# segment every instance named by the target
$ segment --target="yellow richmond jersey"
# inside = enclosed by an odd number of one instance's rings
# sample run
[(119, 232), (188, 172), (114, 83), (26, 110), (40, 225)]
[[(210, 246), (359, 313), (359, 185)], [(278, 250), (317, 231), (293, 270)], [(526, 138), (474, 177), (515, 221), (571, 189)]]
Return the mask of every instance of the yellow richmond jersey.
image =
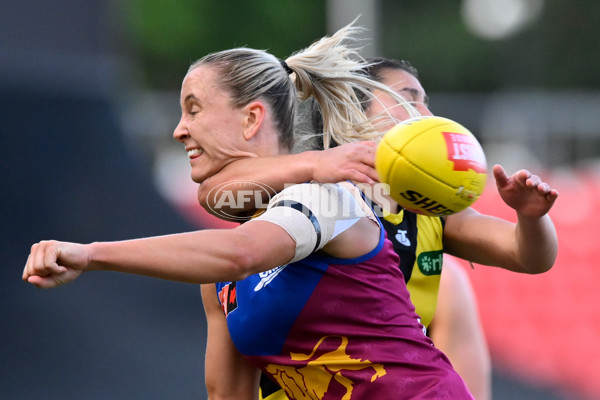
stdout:
[[(263, 375), (261, 377), (259, 400), (288, 400), (288, 398), (285, 394), (283, 390), (280, 388), (268, 378)], [(270, 393), (264, 397), (263, 397), (263, 389), (265, 393)]]
[(430, 217), (416, 214), (402, 210), (399, 214), (385, 215), (383, 222), (388, 235), (388, 239), (393, 243), (394, 249), (400, 256), (400, 268), (405, 276), (410, 296), (423, 325), (428, 327), (436, 310), (443, 258), (443, 234), (444, 220), (439, 217)]
[[(400, 255), (400, 268), (404, 275), (411, 298), (417, 313), (421, 318), (421, 322), (425, 327), (429, 326), (436, 310), (443, 258), (443, 236), (444, 220), (440, 217), (429, 217), (402, 210), (397, 214), (387, 214), (382, 221), (389, 239), (393, 243), (394, 251)], [(260, 386), (260, 400), (287, 400), (286, 393), (268, 378), (262, 375)]]

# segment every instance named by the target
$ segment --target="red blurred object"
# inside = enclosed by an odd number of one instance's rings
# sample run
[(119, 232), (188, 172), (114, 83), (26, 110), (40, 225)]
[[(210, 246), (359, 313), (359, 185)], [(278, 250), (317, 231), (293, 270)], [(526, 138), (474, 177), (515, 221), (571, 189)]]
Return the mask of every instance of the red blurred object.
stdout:
[[(557, 261), (549, 272), (539, 275), (529, 275), (517, 274), (499, 269), (476, 265), (474, 271), (467, 266), (479, 303), (479, 309), (495, 367), (504, 369), (529, 381), (551, 386), (590, 400), (600, 398), (600, 306), (597, 286), (600, 279), (600, 243), (599, 238), (600, 214), (595, 211), (600, 209), (600, 176), (580, 171), (567, 174), (546, 175), (542, 177), (561, 193), (550, 213), (558, 232), (559, 248)], [(474, 206), (479, 212), (514, 220), (514, 213), (504, 205), (498, 194), (492, 179), (483, 195)]]

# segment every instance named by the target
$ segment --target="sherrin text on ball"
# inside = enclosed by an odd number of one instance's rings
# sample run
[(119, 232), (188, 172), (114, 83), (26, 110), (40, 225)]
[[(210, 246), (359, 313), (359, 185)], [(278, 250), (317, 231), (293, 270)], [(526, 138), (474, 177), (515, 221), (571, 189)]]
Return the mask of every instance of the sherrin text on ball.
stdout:
[(456, 213), (472, 205), (479, 197), (484, 189), (487, 177), (487, 167), (485, 154), (479, 142), (469, 130), (457, 122), (446, 118), (434, 116), (425, 116), (405, 120), (388, 131), (377, 146), (375, 166), (381, 181), (390, 185), (390, 196), (403, 208), (420, 214), (435, 216), (443, 216)]

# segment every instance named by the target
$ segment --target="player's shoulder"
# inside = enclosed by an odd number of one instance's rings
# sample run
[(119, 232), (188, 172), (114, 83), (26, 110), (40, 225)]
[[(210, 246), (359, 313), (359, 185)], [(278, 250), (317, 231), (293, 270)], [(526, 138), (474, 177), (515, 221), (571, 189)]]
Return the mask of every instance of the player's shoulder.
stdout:
[(271, 201), (283, 198), (291, 198), (310, 199), (316, 196), (332, 196), (337, 194), (339, 190), (337, 184), (326, 183), (310, 182), (286, 185), (283, 190), (273, 197)]
[(317, 206), (322, 209), (325, 206), (338, 208), (341, 205), (351, 206), (353, 209), (359, 203), (363, 201), (359, 189), (349, 182), (331, 183), (311, 182), (296, 184), (287, 186), (270, 200), (269, 204), (270, 208), (279, 205), (283, 202), (299, 202), (310, 208)]

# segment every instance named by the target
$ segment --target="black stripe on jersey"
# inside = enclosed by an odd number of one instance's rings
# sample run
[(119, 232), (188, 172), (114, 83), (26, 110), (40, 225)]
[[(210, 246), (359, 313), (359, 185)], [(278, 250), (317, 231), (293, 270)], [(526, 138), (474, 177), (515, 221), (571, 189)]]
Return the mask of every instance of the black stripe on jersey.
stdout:
[[(400, 263), (399, 267), (403, 274), (406, 282), (410, 280), (416, 258), (417, 238), (418, 232), (417, 215), (411, 212), (404, 211), (403, 221), (397, 225), (396, 225), (385, 219), (381, 219), (384, 227), (387, 233), (388, 239), (392, 242), (394, 251), (400, 256)], [(409, 246), (400, 242), (396, 237), (399, 230), (405, 231), (405, 237), (409, 240), (410, 244)]]
[(261, 373), (260, 383), (260, 387), (262, 396), (261, 396), (263, 399), (278, 391), (282, 390), (281, 387), (272, 380), (266, 375), (263, 373)]
[(321, 228), (319, 223), (317, 219), (309, 208), (305, 206), (301, 203), (291, 200), (283, 200), (276, 203), (273, 207), (277, 207), (281, 206), (290, 207), (298, 211), (299, 211), (309, 219), (313, 225), (317, 236), (316, 244), (313, 252), (318, 249), (321, 241)]

